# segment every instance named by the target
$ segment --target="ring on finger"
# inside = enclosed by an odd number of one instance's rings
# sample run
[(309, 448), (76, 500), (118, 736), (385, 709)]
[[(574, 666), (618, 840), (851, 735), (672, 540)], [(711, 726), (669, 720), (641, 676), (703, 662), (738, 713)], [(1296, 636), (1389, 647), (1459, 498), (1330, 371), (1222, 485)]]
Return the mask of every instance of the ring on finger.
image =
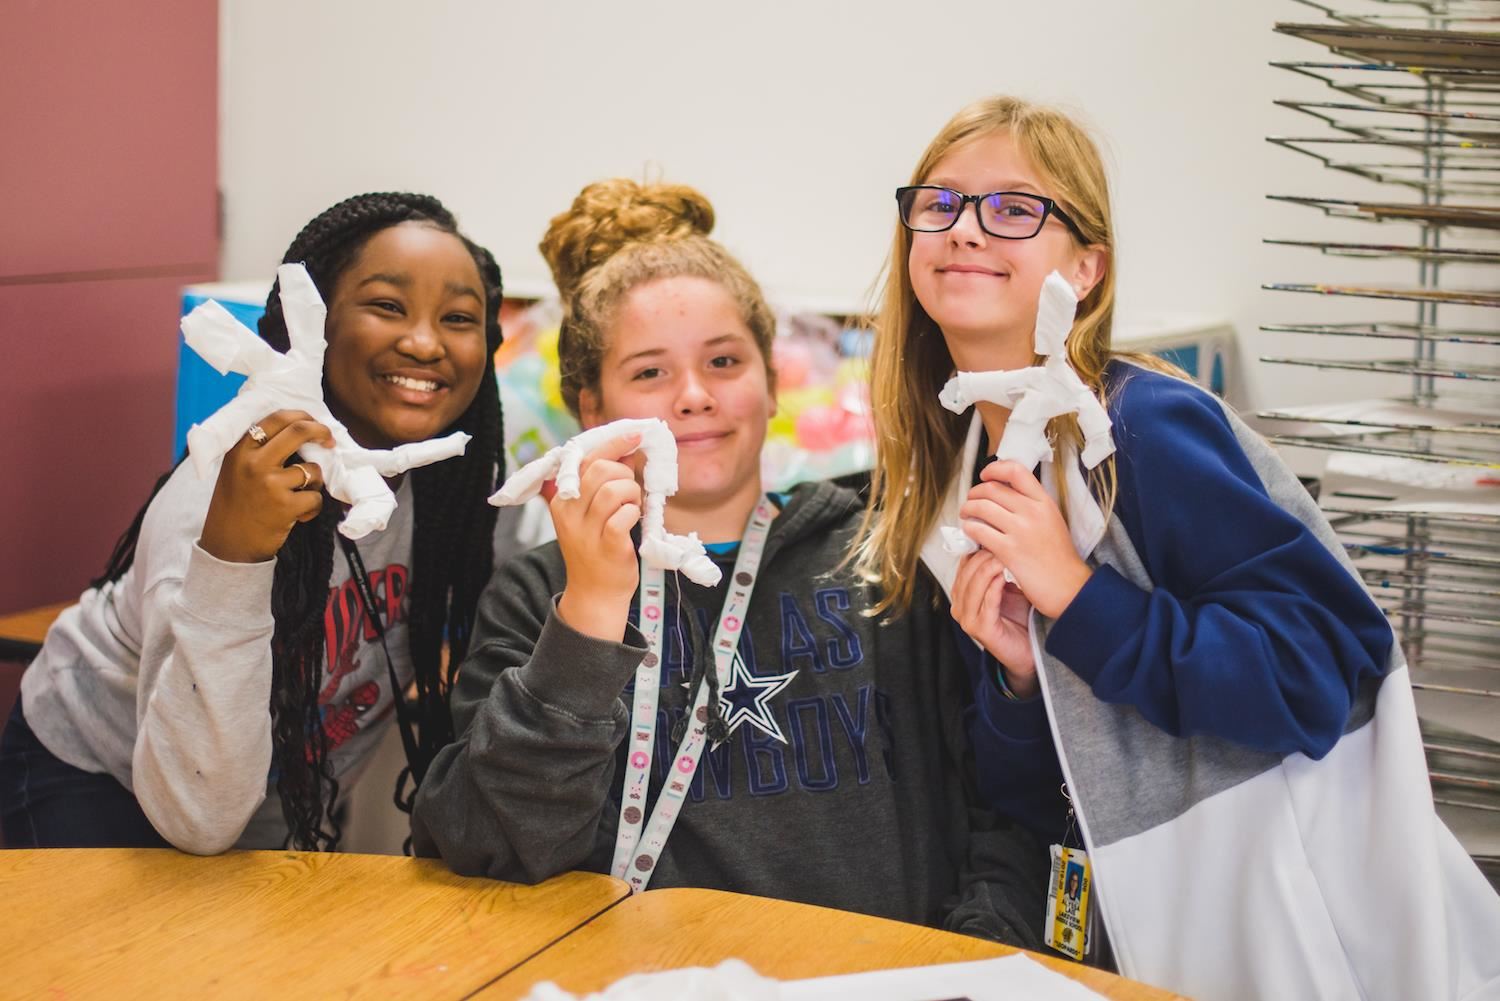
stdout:
[(312, 482), (312, 477), (310, 472), (306, 465), (302, 463), (296, 463), (293, 467), (298, 469), (303, 475), (303, 480), (301, 484), (293, 489), (299, 491), (306, 490)]
[(268, 440), (268, 436), (262, 427), (257, 423), (253, 423), (247, 428), (246, 433), (258, 446), (266, 444)]

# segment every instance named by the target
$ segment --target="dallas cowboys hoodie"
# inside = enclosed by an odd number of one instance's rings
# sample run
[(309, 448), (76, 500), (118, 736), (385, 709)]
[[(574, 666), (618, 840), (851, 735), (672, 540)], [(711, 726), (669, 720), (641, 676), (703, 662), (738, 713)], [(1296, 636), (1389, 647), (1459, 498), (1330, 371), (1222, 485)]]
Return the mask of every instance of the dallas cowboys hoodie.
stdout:
[[(963, 726), (967, 681), (948, 614), (919, 592), (911, 613), (886, 623), (865, 614), (876, 593), (850, 571), (835, 572), (856, 529), (861, 505), (855, 494), (827, 483), (796, 488), (771, 526), (738, 650), (750, 679), (719, 694), (725, 718), (736, 725), (719, 747), (706, 750), (689, 787), (688, 797), (650, 879), (650, 887), (695, 886), (757, 894), (964, 930), (1023, 945), (1036, 945), (1047, 871), (1046, 853), (1017, 826), (971, 811), (972, 763)], [(458, 741), (437, 755), (421, 788), (412, 817), (417, 852), (441, 857), (460, 874), (534, 882), (573, 868), (609, 871), (619, 815), (631, 685), (647, 644), (633, 624), (617, 644), (583, 636), (560, 620), (554, 604), (566, 581), (563, 560), (554, 542), (498, 569), (480, 603), (476, 637), (458, 675), (453, 705)], [(735, 555), (717, 554), (725, 579), (713, 590), (668, 578), (657, 722), (647, 816), (674, 757), (673, 727), (691, 703), (694, 674), (714, 670), (709, 645), (727, 589)]]

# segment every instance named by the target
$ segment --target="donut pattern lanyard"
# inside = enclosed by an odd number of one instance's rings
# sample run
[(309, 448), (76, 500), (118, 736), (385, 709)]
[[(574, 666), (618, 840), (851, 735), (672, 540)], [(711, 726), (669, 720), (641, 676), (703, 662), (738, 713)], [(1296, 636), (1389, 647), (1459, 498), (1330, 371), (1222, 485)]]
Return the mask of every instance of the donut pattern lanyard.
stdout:
[[(620, 819), (611, 873), (630, 884), (632, 894), (645, 889), (678, 816), (707, 742), (708, 686), (701, 686), (689, 711), (688, 728), (680, 742), (649, 819), (643, 823), (656, 731), (664, 609), (665, 579), (663, 570), (648, 567), (642, 562), (640, 629), (647, 641), (647, 651), (636, 672), (628, 755), (622, 790)], [(729, 589), (713, 639), (712, 650), (720, 689), (728, 684), (769, 529), (778, 509), (763, 496), (751, 514), (734, 566)]]

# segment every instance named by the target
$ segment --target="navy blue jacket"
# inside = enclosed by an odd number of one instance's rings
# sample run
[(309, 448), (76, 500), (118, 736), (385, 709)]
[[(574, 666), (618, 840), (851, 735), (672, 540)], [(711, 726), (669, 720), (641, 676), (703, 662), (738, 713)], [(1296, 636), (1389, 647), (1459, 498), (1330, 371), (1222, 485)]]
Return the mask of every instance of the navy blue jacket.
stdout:
[[(1051, 628), (1045, 649), (1081, 677), (1106, 702), (1133, 705), (1150, 723), (1175, 736), (1210, 734), (1266, 752), (1324, 757), (1342, 735), (1361, 679), (1381, 676), (1394, 638), (1385, 617), (1363, 588), (1300, 521), (1271, 501), (1216, 401), (1179, 379), (1116, 362), (1106, 372), (1106, 402), (1114, 427), (1118, 489), (1111, 517), (1119, 519), (1155, 585), (1149, 592), (1128, 582), (1109, 566), (1100, 566)], [(967, 721), (976, 756), (981, 796), (990, 807), (1015, 818), (1046, 840), (1061, 840), (1068, 824), (1061, 772), (1042, 698), (1013, 701), (996, 682), (998, 664), (971, 641), (963, 643), (975, 699)]]

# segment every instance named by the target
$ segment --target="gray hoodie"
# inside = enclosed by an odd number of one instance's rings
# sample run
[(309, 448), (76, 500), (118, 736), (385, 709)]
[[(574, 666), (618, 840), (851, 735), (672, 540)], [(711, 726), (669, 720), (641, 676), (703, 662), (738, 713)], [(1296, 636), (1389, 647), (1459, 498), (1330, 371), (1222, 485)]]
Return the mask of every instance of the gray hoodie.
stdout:
[[(652, 875), (651, 887), (694, 886), (745, 892), (964, 930), (1022, 944), (1034, 944), (1046, 874), (1045, 854), (1014, 826), (970, 811), (970, 770), (964, 724), (967, 684), (951, 619), (920, 585), (911, 613), (884, 624), (864, 614), (876, 598), (874, 588), (837, 567), (857, 528), (860, 502), (854, 494), (827, 483), (798, 487), (771, 527), (738, 653), (757, 678), (797, 672), (769, 706), (784, 743), (746, 723), (702, 757), (685, 805)], [(474, 642), (457, 680), (453, 704), (458, 741), (439, 753), (421, 787), (412, 819), (418, 854), (440, 854), (457, 873), (532, 882), (578, 867), (607, 872), (617, 827), (628, 710), (622, 698), (647, 647), (633, 624), (618, 644), (579, 635), (557, 617), (554, 599), (565, 587), (565, 566), (555, 543), (508, 562), (497, 572), (481, 600)], [(726, 580), (713, 590), (689, 583), (668, 581), (652, 799), (672, 758), (671, 727), (688, 706), (694, 663), (712, 670), (708, 644), (726, 591), (733, 554), (722, 557)]]

